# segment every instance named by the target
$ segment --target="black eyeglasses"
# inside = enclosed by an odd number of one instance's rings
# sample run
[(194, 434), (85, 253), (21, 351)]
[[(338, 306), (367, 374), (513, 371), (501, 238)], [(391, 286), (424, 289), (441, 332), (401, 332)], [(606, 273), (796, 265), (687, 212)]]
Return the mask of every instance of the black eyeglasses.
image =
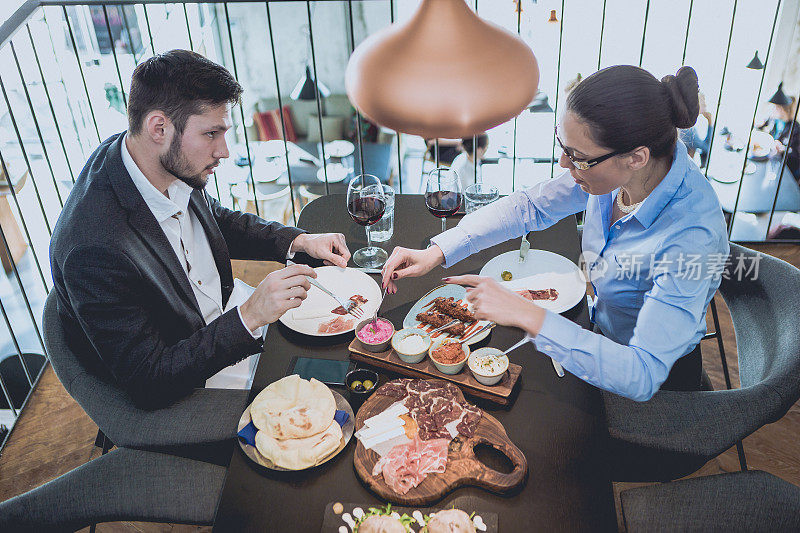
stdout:
[(575, 167), (580, 170), (586, 170), (612, 157), (625, 153), (627, 151), (614, 151), (596, 158), (588, 160), (584, 160), (576, 159), (564, 145), (556, 132), (555, 137), (559, 145), (564, 153), (570, 160)]

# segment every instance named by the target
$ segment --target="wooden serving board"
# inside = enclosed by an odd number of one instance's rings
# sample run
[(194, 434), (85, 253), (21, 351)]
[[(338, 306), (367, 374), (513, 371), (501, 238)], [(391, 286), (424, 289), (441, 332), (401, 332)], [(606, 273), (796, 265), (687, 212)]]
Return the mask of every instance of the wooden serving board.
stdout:
[(463, 391), (472, 396), (484, 399), (503, 405), (508, 405), (513, 389), (520, 378), (522, 367), (510, 362), (509, 367), (501, 381), (494, 385), (489, 386), (481, 384), (474, 377), (466, 364), (460, 373), (453, 375), (448, 375), (440, 372), (428, 357), (417, 363), (407, 363), (400, 359), (391, 347), (388, 351), (374, 353), (366, 349), (358, 338), (354, 338), (349, 347), (351, 354), (351, 359), (400, 374), (408, 377), (427, 379), (433, 378), (449, 381), (460, 387)]
[[(357, 441), (354, 459), (354, 466), (357, 474), (368, 487), (384, 500), (404, 505), (428, 505), (443, 498), (446, 494), (459, 487), (469, 485), (481, 487), (497, 493), (507, 492), (525, 481), (527, 474), (527, 462), (525, 456), (510, 440), (502, 424), (484, 410), (472, 437), (468, 438), (460, 435), (450, 442), (445, 473), (430, 473), (419, 485), (411, 489), (405, 494), (400, 494), (391, 489), (385, 482), (382, 475), (372, 476), (372, 469), (380, 458), (375, 451), (365, 449), (361, 442)], [(506, 456), (515, 467), (508, 475), (491, 469), (479, 461), (474, 452), (474, 447), (479, 444), (488, 445)], [(357, 412), (355, 425), (356, 431), (362, 427), (365, 420), (382, 412), (398, 400), (388, 396), (372, 394)], [(459, 391), (458, 400), (463, 401), (463, 394)]]

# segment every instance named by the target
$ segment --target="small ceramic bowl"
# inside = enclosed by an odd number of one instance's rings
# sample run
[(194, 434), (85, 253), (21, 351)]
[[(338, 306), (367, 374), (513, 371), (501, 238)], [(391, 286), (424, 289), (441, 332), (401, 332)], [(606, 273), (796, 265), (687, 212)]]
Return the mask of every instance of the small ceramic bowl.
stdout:
[[(347, 373), (345, 379), (345, 384), (349, 393), (350, 397), (358, 402), (362, 402), (374, 392), (378, 385), (378, 374), (372, 370), (364, 369), (356, 369)], [(353, 390), (352, 385), (355, 381), (359, 381), (363, 383), (365, 381), (372, 381), (372, 386), (371, 387), (362, 391), (357, 391)]]
[(451, 375), (458, 374), (464, 367), (470, 355), (470, 349), (468, 345), (461, 345), (464, 352), (464, 358), (459, 362), (452, 364), (447, 364), (439, 362), (431, 355), (435, 350), (447, 342), (447, 339), (442, 338), (434, 339), (428, 351), (431, 360), (439, 371), (445, 374)]
[[(392, 347), (400, 359), (407, 363), (413, 364), (421, 362), (425, 357), (431, 345), (431, 337), (425, 332), (419, 328), (409, 327), (396, 332), (393, 337), (391, 343)], [(401, 350), (398, 346), (403, 340), (411, 335), (419, 335), (424, 340), (424, 346), (420, 351), (410, 352)]]
[[(497, 384), (502, 378), (508, 369), (509, 363), (508, 357), (500, 350), (492, 347), (483, 347), (472, 352), (468, 359), (468, 366), (476, 380), (485, 385), (489, 386)], [(502, 370), (498, 370), (494, 372), (488, 372), (477, 364), (477, 360), (488, 355), (496, 355), (501, 362), (502, 366)]]
[(378, 342), (370, 343), (365, 341), (358, 336), (362, 328), (367, 327), (372, 321), (372, 317), (364, 320), (357, 325), (355, 330), (356, 336), (366, 349), (374, 353), (387, 351), (389, 347), (395, 332), (395, 329), (393, 325), (389, 320), (382, 318), (378, 318), (377, 322), (381, 323), (382, 322), (391, 326), (391, 333), (386, 339)]

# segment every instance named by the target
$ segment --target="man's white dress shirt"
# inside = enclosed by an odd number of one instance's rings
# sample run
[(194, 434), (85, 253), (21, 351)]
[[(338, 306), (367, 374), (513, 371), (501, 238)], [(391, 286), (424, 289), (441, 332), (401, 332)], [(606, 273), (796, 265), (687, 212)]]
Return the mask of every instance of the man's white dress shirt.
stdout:
[[(238, 306), (246, 301), (255, 289), (238, 279), (234, 280), (234, 288), (225, 308), (222, 305), (221, 280), (207, 236), (198, 218), (189, 208), (190, 196), (194, 189), (177, 178), (167, 189), (167, 195), (162, 194), (143, 174), (131, 156), (126, 144), (127, 136), (122, 145), (122, 160), (135, 185), (164, 232), (187, 276), (206, 324), (211, 322), (223, 313), (236, 306), (241, 320), (241, 313)], [(206, 388), (249, 388), (258, 357), (254, 355), (222, 370), (206, 381)], [(262, 337), (266, 328), (260, 327), (250, 333), (256, 338)]]

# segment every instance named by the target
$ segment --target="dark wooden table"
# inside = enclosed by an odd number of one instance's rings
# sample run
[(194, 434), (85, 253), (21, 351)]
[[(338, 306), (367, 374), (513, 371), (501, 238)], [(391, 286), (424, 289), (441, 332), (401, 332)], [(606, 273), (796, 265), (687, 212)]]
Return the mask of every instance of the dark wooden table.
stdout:
[[(498, 512), (500, 532), (535, 531), (617, 530), (611, 483), (604, 466), (605, 427), (600, 391), (568, 373), (562, 380), (556, 376), (549, 359), (529, 344), (509, 354), (512, 361), (523, 366), (522, 381), (509, 408), (478, 401), (474, 402), (497, 418), (528, 460), (529, 474), (525, 486), (511, 494), (499, 495), (469, 486), (455, 491), (433, 506), (457, 506), (469, 510)], [(371, 505), (383, 503), (363, 486), (353, 468), (355, 438), (337, 457), (314, 469), (297, 472), (272, 472), (251, 463), (236, 445), (216, 515), (215, 531), (319, 531), (328, 501), (365, 503)], [(291, 357), (297, 355), (347, 359), (352, 334), (327, 339), (302, 336), (277, 323), (270, 327), (253, 385), (251, 399), (268, 384), (284, 376)], [(476, 273), (491, 257), (519, 246), (516, 239), (471, 256), (447, 271), (437, 268), (426, 276), (401, 281), (399, 294), (387, 296), (382, 314), (398, 325), (417, 299), (437, 284), (445, 273)], [(394, 239), (382, 244), (388, 251), (395, 245), (419, 248), (427, 246), (430, 237), (440, 231), (440, 221), (427, 213), (422, 195), (396, 195)], [(348, 218), (343, 195), (329, 195), (316, 200), (302, 211), (298, 225), (313, 232), (334, 231), (345, 233), (351, 252), (365, 244), (365, 231)], [(579, 245), (574, 216), (532, 236), (533, 247), (553, 251), (578, 262)], [(519, 330), (497, 326), (487, 339), (477, 344), (505, 348), (522, 337)], [(584, 301), (564, 315), (585, 327), (589, 325), (587, 305)], [(487, 464), (499, 465), (496, 457), (486, 457)], [(381, 381), (395, 377), (382, 375)]]

